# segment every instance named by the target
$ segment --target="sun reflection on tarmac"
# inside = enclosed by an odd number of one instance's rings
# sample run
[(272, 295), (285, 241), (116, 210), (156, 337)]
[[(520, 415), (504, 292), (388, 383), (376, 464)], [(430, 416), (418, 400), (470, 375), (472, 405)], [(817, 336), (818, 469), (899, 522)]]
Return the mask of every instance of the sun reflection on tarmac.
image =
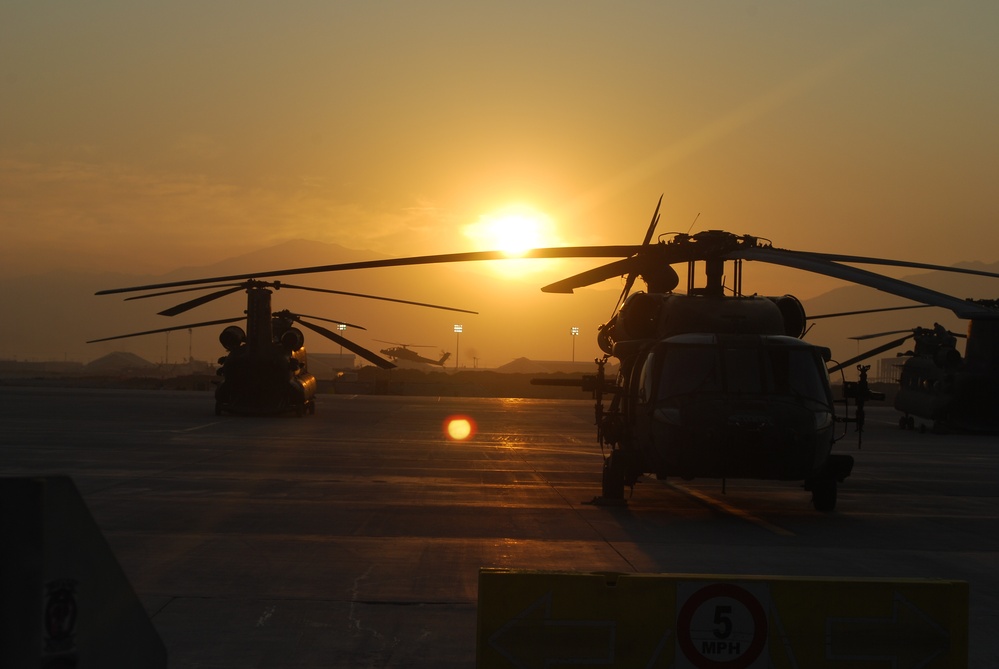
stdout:
[(453, 441), (464, 441), (472, 438), (475, 433), (475, 423), (471, 418), (464, 416), (449, 416), (444, 423), (444, 431), (448, 438)]

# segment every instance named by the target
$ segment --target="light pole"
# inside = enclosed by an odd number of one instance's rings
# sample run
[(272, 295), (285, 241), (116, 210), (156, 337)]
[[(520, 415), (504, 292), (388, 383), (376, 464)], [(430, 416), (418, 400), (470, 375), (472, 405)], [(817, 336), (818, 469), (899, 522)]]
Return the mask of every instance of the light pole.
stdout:
[[(336, 327), (338, 331), (342, 337), (343, 332), (347, 329), (347, 325), (344, 323), (337, 323)], [(343, 346), (341, 341), (340, 346), (340, 364), (342, 365)]]
[(575, 326), (571, 327), (572, 349), (572, 361), (574, 364), (575, 358), (574, 352), (575, 350), (575, 340), (579, 333), (579, 328)]
[(454, 331), (456, 335), (455, 367), (456, 371), (458, 369), (459, 359), (459, 351), (460, 335), (462, 332), (463, 328), (461, 324), (454, 324)]

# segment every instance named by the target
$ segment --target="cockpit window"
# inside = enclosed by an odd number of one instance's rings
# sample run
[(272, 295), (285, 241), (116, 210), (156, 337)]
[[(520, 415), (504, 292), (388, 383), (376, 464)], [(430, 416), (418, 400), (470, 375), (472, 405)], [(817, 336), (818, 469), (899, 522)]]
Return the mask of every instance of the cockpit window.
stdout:
[(773, 391), (779, 394), (786, 394), (820, 400), (828, 400), (823, 374), (825, 370), (812, 350), (808, 349), (781, 347), (767, 347), (767, 354), (769, 358), (772, 377)]
[(720, 364), (717, 347), (711, 346), (681, 346), (666, 347), (661, 371), (659, 396), (662, 398), (698, 392), (717, 392), (722, 389)]
[(726, 392), (740, 394), (759, 394), (764, 392), (765, 375), (758, 347), (727, 347), (722, 350), (722, 355)]
[(676, 344), (660, 347), (661, 364), (657, 396), (662, 399), (685, 394), (724, 392), (735, 394), (759, 394), (764, 393), (802, 397), (825, 403), (829, 401), (823, 376), (824, 369), (815, 351), (810, 348), (782, 346), (735, 346)]

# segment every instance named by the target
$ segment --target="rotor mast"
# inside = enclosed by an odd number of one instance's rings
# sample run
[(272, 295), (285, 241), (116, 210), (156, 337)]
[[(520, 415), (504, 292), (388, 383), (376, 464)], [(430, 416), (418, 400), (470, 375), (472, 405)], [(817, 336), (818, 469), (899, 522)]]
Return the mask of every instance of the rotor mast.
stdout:
[(257, 285), (252, 285), (247, 288), (247, 342), (251, 352), (264, 351), (271, 345), (273, 339), (271, 301), (271, 292), (268, 288)]

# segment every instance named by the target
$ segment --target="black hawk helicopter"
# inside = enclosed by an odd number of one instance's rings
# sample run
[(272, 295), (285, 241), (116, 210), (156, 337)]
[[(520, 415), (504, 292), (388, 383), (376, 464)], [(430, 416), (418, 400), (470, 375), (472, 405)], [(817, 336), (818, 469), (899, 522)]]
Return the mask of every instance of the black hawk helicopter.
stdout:
[[(89, 343), (209, 326), (230, 324), (220, 332), (219, 340), (226, 352), (218, 361), (220, 366), (216, 373), (222, 378), (215, 391), (215, 413), (220, 416), (223, 412), (251, 415), (279, 414), (293, 411), (298, 415), (315, 412), (316, 378), (308, 372), (304, 335), (299, 325), (319, 334), (378, 366), (387, 369), (395, 367), (394, 363), (326, 328), (304, 319), (318, 320), (358, 329), (366, 329), (344, 321), (299, 314), (287, 310), (271, 311), (272, 290), (293, 289), (352, 296), (468, 313), (478, 312), (431, 304), (364, 294), (287, 284), (279, 281), (262, 281), (251, 278), (227, 285), (215, 279), (193, 280), (183, 282), (188, 288), (158, 292), (149, 292), (166, 286), (144, 286), (98, 291), (98, 295), (140, 292), (147, 294), (130, 297), (125, 300), (143, 299), (192, 291), (219, 289), (162, 311), (159, 315), (174, 316), (222, 297), (244, 290), (248, 298), (245, 316), (150, 330), (92, 340)], [(233, 324), (245, 319), (245, 329)]]
[(441, 357), (438, 359), (429, 358), (421, 355), (410, 348), (434, 348), (430, 345), (418, 345), (393, 342), (382, 340), (374, 340), (383, 343), (394, 345), (386, 349), (381, 349), (379, 352), (397, 363), (401, 361), (413, 363), (419, 363), (443, 367), (445, 363), (450, 357), (450, 352), (441, 351)]
[[(968, 334), (951, 332), (938, 323), (929, 328), (919, 327), (851, 337), (858, 341), (900, 334), (904, 335), (847, 360), (844, 365), (865, 360), (898, 347), (911, 339), (914, 347), (897, 355), (901, 369), (893, 405), (901, 414), (898, 426), (903, 429), (915, 429), (917, 418), (929, 421), (932, 431), (953, 431), (969, 433), (994, 434), (999, 432), (999, 312), (999, 300), (973, 300), (974, 304), (998, 313), (993, 319), (971, 318)], [(957, 339), (966, 339), (964, 357), (957, 349)], [(919, 422), (920, 432), (927, 429), (926, 423)]]
[[(995, 273), (888, 259), (779, 249), (763, 238), (712, 229), (695, 234), (665, 233), (652, 242), (659, 217), (659, 204), (641, 245), (561, 247), (530, 249), (516, 258), (620, 258), (614, 261), (543, 287), (544, 292), (564, 293), (613, 278), (625, 276), (625, 285), (609, 321), (598, 328), (598, 342), (605, 355), (596, 361), (597, 373), (574, 384), (594, 393), (598, 441), (605, 454), (602, 479), (602, 498), (618, 499), (645, 474), (691, 478), (737, 478), (801, 481), (819, 511), (834, 510), (838, 485), (852, 472), (853, 456), (832, 453), (835, 422), (857, 422), (837, 416), (826, 364), (831, 361), (830, 349), (804, 342), (806, 316), (800, 301), (791, 295), (769, 296), (742, 293), (742, 271), (745, 261), (757, 261), (813, 272), (860, 284), (921, 303), (950, 309), (960, 318), (976, 319), (999, 326), (999, 311), (853, 266), (859, 264), (920, 268), (997, 277)], [(354, 262), (279, 270), (251, 275), (259, 278), (375, 268), (508, 259), (503, 251), (481, 251)], [(680, 281), (673, 264), (687, 264), (687, 293), (674, 293)], [(602, 374), (610, 356), (619, 358), (619, 372), (613, 381)], [(629, 294), (639, 276), (646, 283), (647, 291)], [(703, 263), (705, 281), (697, 286), (695, 266)], [(732, 283), (725, 286), (725, 263), (733, 264)], [(215, 277), (219, 281), (242, 280), (250, 275)], [(183, 286), (184, 281), (149, 288)], [(610, 407), (603, 407), (604, 395), (610, 395)]]

